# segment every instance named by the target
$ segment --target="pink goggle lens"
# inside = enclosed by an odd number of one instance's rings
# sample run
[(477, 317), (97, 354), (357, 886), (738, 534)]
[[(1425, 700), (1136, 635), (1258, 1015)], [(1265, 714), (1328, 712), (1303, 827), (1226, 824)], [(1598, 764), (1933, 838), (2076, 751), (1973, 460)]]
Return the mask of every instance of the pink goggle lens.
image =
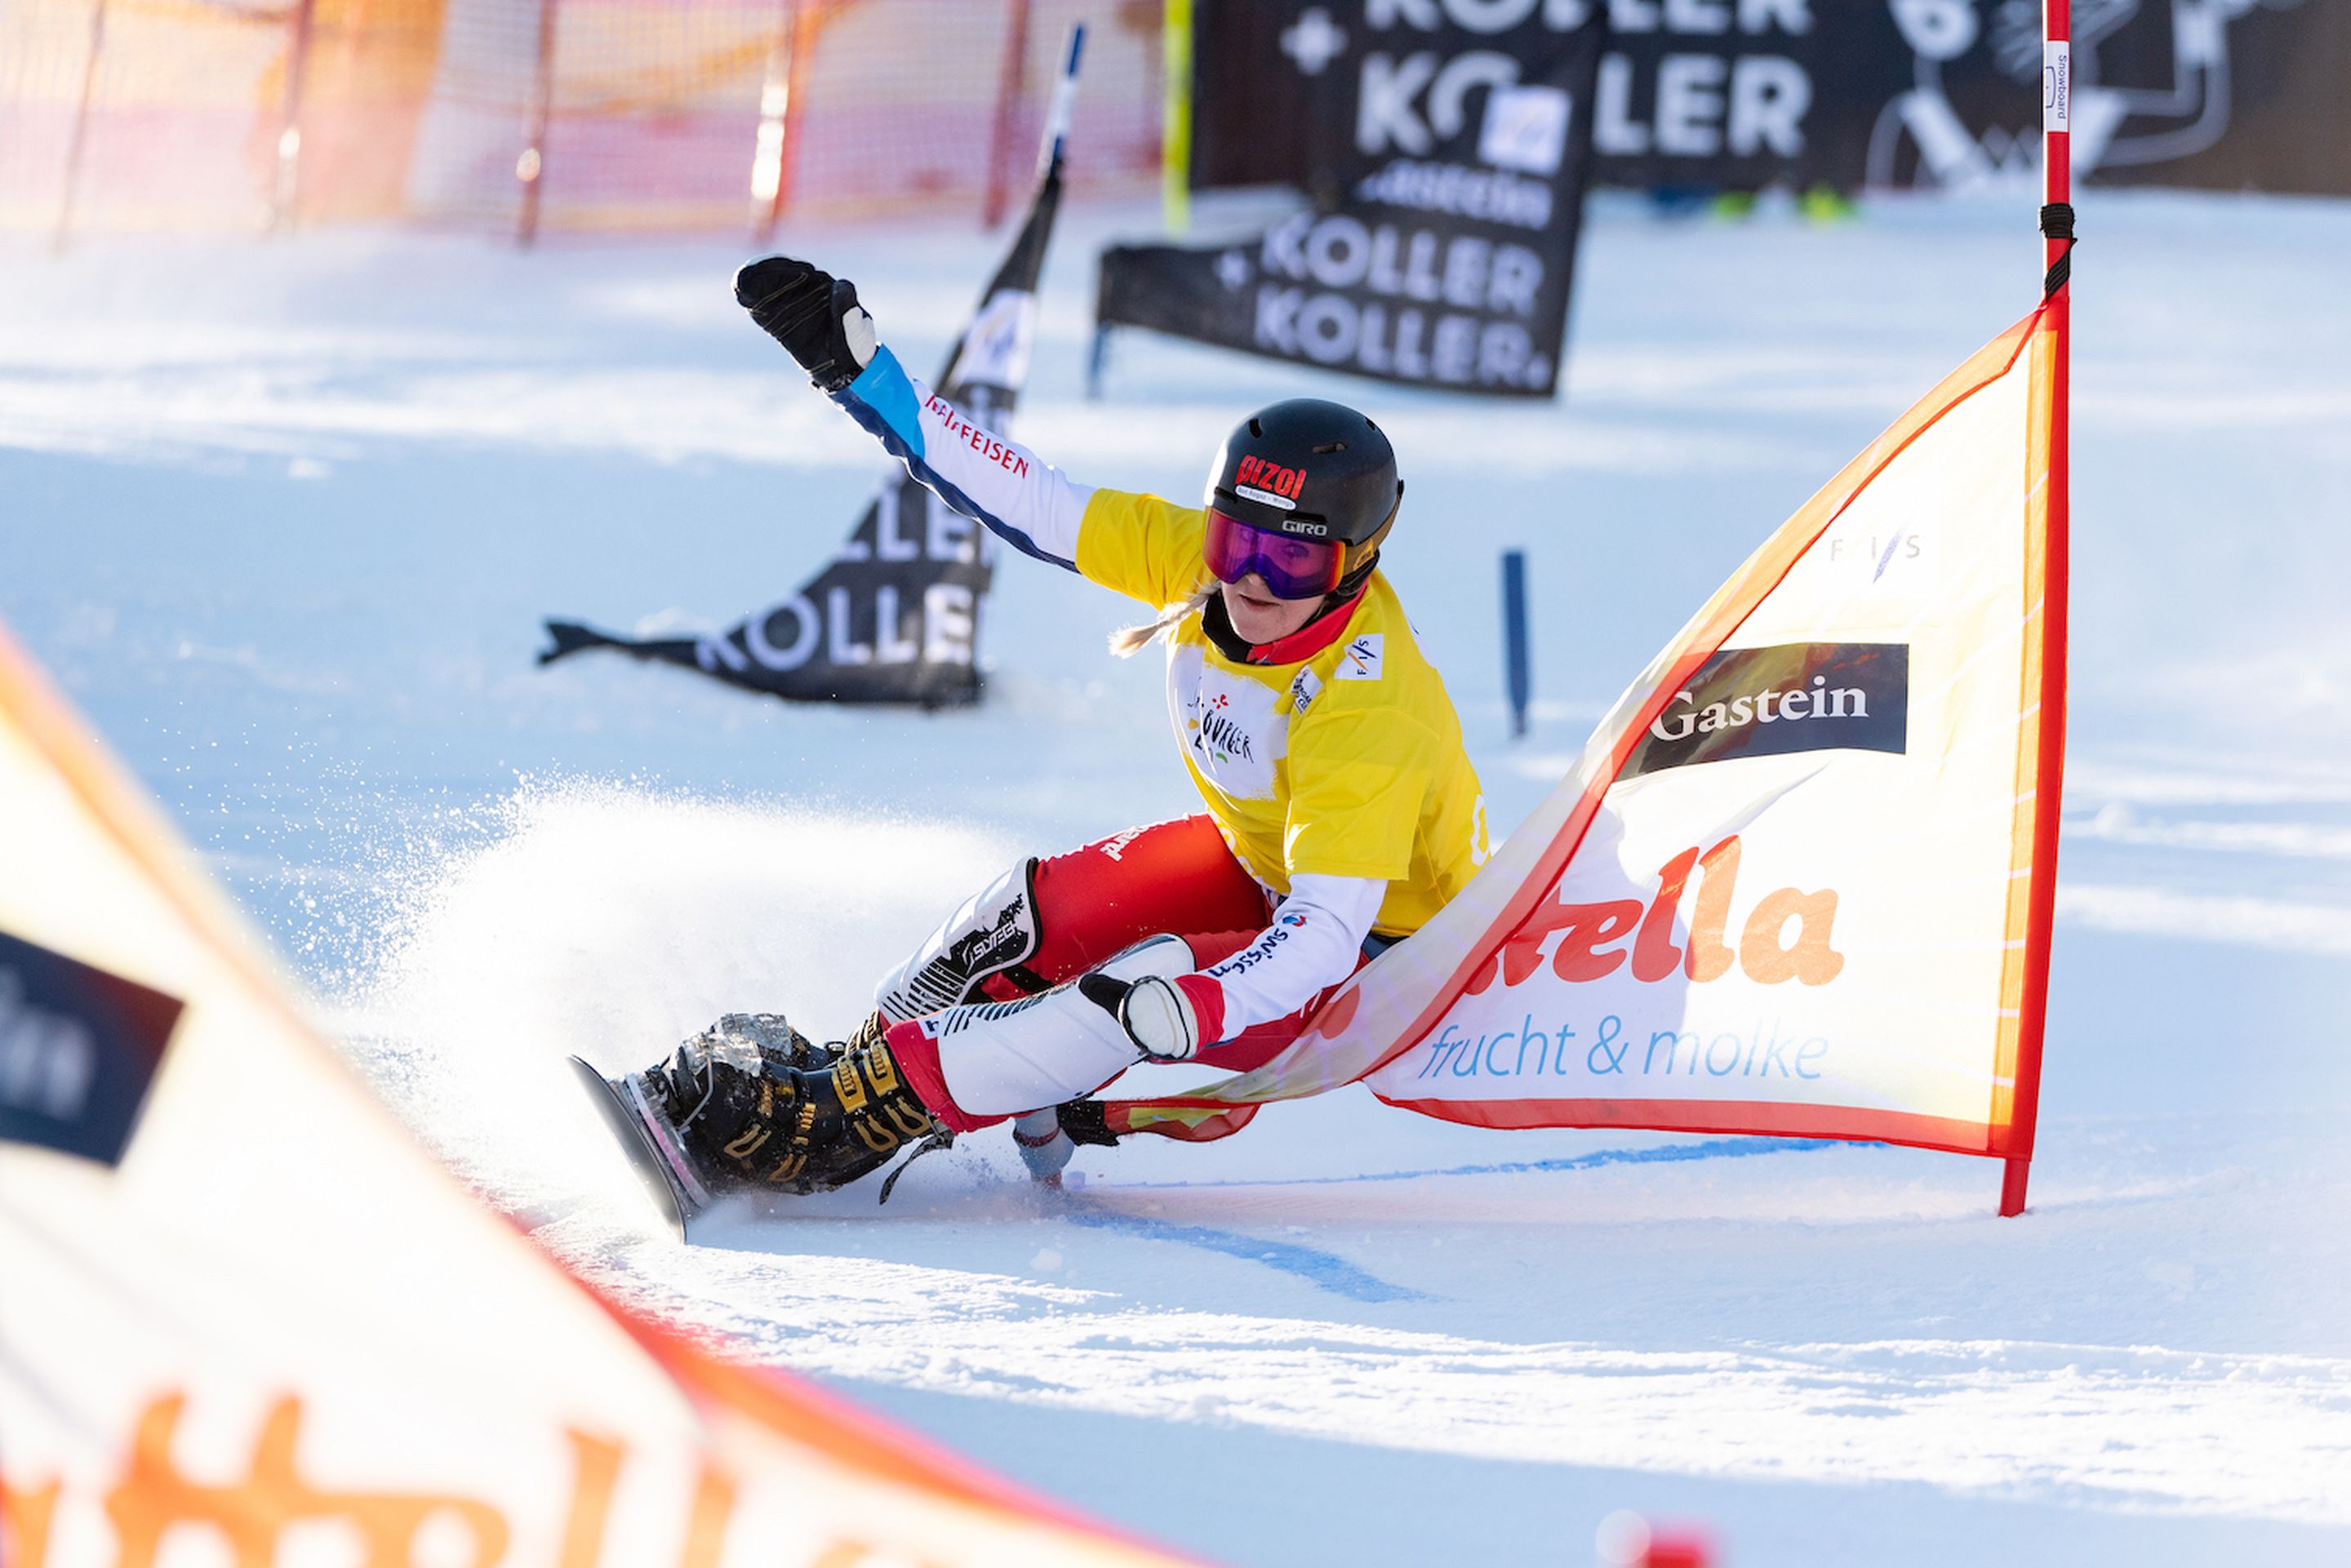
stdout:
[(1288, 601), (1318, 598), (1336, 589), (1343, 570), (1343, 547), (1332, 541), (1290, 538), (1257, 528), (1212, 507), (1207, 511), (1204, 551), (1208, 569), (1221, 581), (1231, 584), (1254, 572), (1275, 596)]

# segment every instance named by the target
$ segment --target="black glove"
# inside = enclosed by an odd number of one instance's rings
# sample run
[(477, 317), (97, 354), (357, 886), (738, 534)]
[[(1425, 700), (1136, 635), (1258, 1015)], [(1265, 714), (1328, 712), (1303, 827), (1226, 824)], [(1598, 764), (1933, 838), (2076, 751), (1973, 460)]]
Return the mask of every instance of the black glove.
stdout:
[(835, 278), (807, 262), (782, 256), (770, 256), (745, 266), (735, 277), (735, 295), (755, 321), (789, 351), (820, 390), (831, 394), (853, 381), (872, 358), (879, 342), (871, 317), (859, 303), (854, 284)]
[(1054, 1109), (1061, 1131), (1076, 1145), (1115, 1147), (1120, 1138), (1107, 1128), (1105, 1109), (1101, 1102), (1089, 1099), (1081, 1099), (1062, 1103)]

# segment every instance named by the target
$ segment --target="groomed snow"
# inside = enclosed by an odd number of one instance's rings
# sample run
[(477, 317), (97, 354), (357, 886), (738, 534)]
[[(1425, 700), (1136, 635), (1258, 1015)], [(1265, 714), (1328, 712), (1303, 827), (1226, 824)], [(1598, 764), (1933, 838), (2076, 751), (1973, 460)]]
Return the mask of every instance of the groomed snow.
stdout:
[[(2341, 1040), (2351, 941), (2351, 446), (2350, 207), (2289, 201), (2092, 193), (2078, 261), (2074, 725), (2042, 1139), (2029, 1216), (1998, 1221), (1991, 1164), (1884, 1147), (1446, 1127), (1349, 1092), (1271, 1111), (1227, 1144), (1085, 1152), (1081, 1192), (1039, 1195), (992, 1138), (925, 1160), (879, 1212), (869, 1187), (720, 1224), (709, 1248), (668, 1241), (558, 1069), (566, 1051), (634, 1068), (725, 1010), (775, 1008), (838, 1035), (881, 970), (965, 892), (1010, 860), (1190, 809), (1150, 661), (1101, 653), (1123, 604), (1019, 559), (1005, 561), (984, 639), (996, 685), (982, 711), (937, 716), (794, 708), (611, 658), (532, 668), (538, 615), (719, 623), (799, 583), (835, 544), (880, 472), (869, 442), (816, 398), (730, 303), (733, 243), (511, 250), (468, 239), (323, 234), (275, 244), (149, 239), (0, 252), (0, 613), (162, 799), (315, 990), (356, 1061), (440, 1150), (575, 1267), (760, 1359), (817, 1374), (1017, 1475), (1159, 1538), (1234, 1563), (1582, 1561), (1612, 1509), (1704, 1524), (1731, 1563), (2318, 1561), (2351, 1554), (2351, 1058)], [(1944, 371), (2030, 306), (2038, 255), (2023, 190), (1995, 201), (1875, 203), (1852, 224), (1666, 222), (1607, 199), (1588, 232), (1567, 394), (1544, 407), (1491, 407), (1300, 374), (1138, 337), (1119, 340), (1104, 402), (1080, 398), (1094, 246), (1151, 224), (1142, 208), (1070, 214), (1055, 252), (1023, 437), (1083, 477), (1188, 496), (1223, 429), (1258, 402), (1303, 389), (1360, 401), (1396, 434), (1412, 494), (1391, 569), (1456, 694), (1499, 824), (1515, 821), (1556, 779), (1604, 705), (1755, 541)], [(789, 243), (856, 279), (889, 340), (925, 367), (952, 336), (998, 241), (946, 226), (803, 232)], [(1536, 609), (1536, 727), (1513, 745), (1499, 699), (1495, 554), (1527, 548)]]

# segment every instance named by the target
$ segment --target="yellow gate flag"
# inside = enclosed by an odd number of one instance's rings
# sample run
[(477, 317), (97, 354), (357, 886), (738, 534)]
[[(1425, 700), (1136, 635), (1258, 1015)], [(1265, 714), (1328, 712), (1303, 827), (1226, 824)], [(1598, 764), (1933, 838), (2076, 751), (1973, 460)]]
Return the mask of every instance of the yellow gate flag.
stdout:
[(795, 1380), (731, 1365), (602, 1300), (470, 1197), (406, 1134), (309, 1028), (242, 923), (151, 806), (5, 636), (0, 636), (0, 1560), (12, 1568), (153, 1568), (175, 1563), (561, 1568), (863, 1568), (867, 1565), (1163, 1564), (1176, 1561), (1067, 1517)]

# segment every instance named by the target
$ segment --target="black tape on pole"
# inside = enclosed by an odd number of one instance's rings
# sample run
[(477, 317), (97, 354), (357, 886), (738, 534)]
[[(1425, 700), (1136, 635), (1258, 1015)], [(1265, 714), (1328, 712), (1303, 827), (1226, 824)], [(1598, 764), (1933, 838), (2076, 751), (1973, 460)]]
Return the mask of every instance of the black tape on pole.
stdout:
[(2074, 210), (2069, 203), (2054, 203), (2043, 205), (2040, 214), (2040, 232), (2046, 237), (2064, 241), (2065, 248), (2049, 267), (2044, 277), (2044, 300), (2053, 297), (2070, 281), (2070, 255), (2076, 243), (2074, 228)]

